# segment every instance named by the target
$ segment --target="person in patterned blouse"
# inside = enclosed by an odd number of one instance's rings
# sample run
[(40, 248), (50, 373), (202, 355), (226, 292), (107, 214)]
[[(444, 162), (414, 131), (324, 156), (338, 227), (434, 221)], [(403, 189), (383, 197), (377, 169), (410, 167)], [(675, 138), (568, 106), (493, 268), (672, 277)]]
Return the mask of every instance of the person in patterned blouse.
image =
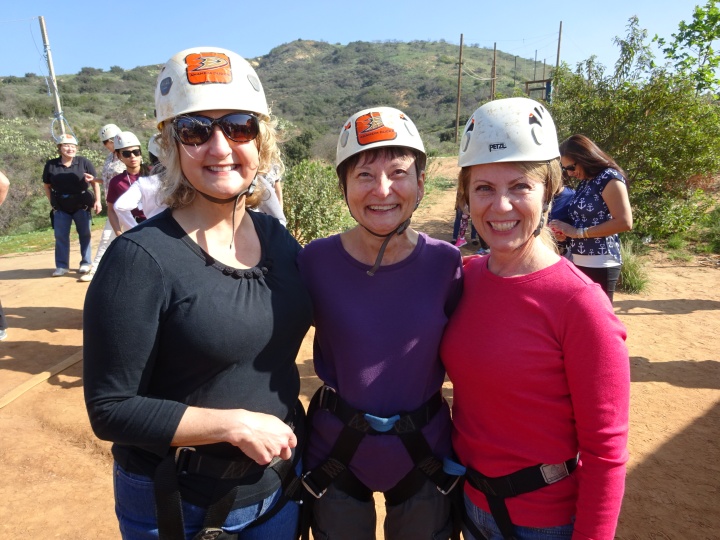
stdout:
[(612, 302), (622, 263), (618, 233), (631, 230), (633, 222), (627, 184), (626, 174), (616, 162), (590, 139), (577, 133), (560, 144), (562, 170), (568, 177), (577, 180), (576, 192), (569, 206), (570, 224), (557, 220), (551, 220), (549, 226), (554, 231), (558, 242), (570, 238), (569, 246), (574, 264), (596, 283), (600, 284)]

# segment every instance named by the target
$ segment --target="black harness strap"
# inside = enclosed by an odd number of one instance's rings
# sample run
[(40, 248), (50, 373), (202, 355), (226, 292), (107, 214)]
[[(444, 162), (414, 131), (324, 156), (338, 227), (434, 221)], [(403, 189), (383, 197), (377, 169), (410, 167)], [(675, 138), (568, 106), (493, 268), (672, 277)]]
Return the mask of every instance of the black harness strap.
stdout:
[(365, 413), (354, 408), (342, 399), (332, 387), (322, 386), (313, 397), (310, 406), (310, 416), (318, 409), (326, 410), (334, 414), (344, 425), (327, 459), (319, 466), (303, 475), (303, 483), (308, 491), (316, 498), (320, 498), (331, 484), (335, 484), (339, 489), (360, 500), (370, 500), (373, 492), (358, 480), (348, 467), (363, 438), (367, 435), (396, 435), (401, 439), (414, 464), (415, 468), (395, 486), (385, 493), (386, 500), (390, 505), (400, 504), (418, 491), (424, 482), (426, 476), (437, 485), (440, 492), (447, 495), (457, 483), (459, 477), (449, 475), (443, 471), (442, 464), (433, 454), (431, 449), (421, 431), (442, 407), (444, 400), (440, 391), (435, 394), (419, 408), (411, 412), (402, 414), (389, 431), (383, 432), (375, 430), (366, 419)]
[[(253, 522), (249, 528), (263, 523), (275, 515), (291, 499), (300, 502), (299, 495), (302, 491), (299, 477), (295, 473), (295, 464), (293, 459), (285, 460), (276, 457), (267, 465), (261, 466), (246, 456), (236, 460), (229, 460), (204, 454), (191, 447), (178, 447), (175, 452), (167, 455), (156, 468), (154, 478), (154, 486), (159, 538), (163, 540), (175, 540), (185, 538), (182, 500), (178, 476), (185, 474), (195, 474), (219, 480), (238, 480), (253, 475), (261, 475), (268, 468), (273, 469), (280, 478), (282, 494), (273, 507)], [(224, 532), (221, 528), (232, 508), (238, 493), (244, 487), (238, 484), (208, 507), (202, 529), (195, 535), (193, 540), (235, 540), (237, 535)], [(294, 431), (298, 411), (304, 411), (299, 401), (285, 421)], [(302, 455), (302, 447), (296, 447), (293, 454), (298, 457)]]
[(467, 468), (466, 477), (471, 486), (485, 494), (493, 517), (505, 540), (514, 540), (514, 528), (505, 502), (507, 498), (534, 491), (552, 484), (566, 478), (578, 467), (578, 455), (560, 464), (544, 464), (528, 467), (502, 477), (489, 477), (471, 468)]

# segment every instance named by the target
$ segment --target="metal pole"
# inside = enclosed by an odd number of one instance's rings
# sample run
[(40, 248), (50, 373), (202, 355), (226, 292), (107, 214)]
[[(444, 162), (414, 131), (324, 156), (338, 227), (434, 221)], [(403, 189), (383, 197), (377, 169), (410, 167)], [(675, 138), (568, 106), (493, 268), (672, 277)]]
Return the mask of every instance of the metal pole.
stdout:
[(461, 90), (461, 82), (463, 59), (463, 34), (461, 34), (460, 39), (460, 46), (458, 68), (457, 98), (456, 113), (455, 143), (458, 143), (459, 122), (460, 114)]
[(537, 74), (536, 76), (537, 68), (537, 50), (535, 50), (534, 70), (533, 79), (533, 80), (537, 80)]
[[(44, 16), (39, 16), (39, 20), (49, 71), (51, 86), (55, 104), (55, 118), (62, 118), (62, 110), (55, 75), (52, 59), (52, 56), (44, 20)], [(65, 128), (64, 123), (60, 120), (60, 126), (61, 134), (65, 135)]]

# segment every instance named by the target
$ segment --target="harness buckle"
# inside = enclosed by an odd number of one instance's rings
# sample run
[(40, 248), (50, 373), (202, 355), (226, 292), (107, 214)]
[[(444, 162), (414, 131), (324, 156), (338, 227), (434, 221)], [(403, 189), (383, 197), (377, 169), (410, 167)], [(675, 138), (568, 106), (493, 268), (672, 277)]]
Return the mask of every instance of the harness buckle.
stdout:
[(312, 471), (308, 471), (300, 477), (302, 484), (307, 490), (311, 495), (317, 499), (319, 499), (326, 493), (327, 489), (326, 488), (319, 492), (317, 490), (315, 487), (310, 485), (308, 478)]
[(338, 392), (333, 388), (327, 385), (323, 385), (320, 390), (319, 401), (318, 405), (321, 409), (334, 411), (334, 406), (331, 410), (328, 406), (328, 402), (331, 396), (336, 397)]
[(570, 475), (567, 464), (565, 462), (558, 464), (544, 464), (539, 467), (544, 480), (549, 485), (559, 481)]
[(175, 459), (176, 469), (180, 475), (181, 474), (185, 473), (191, 456), (190, 452), (196, 452), (196, 448), (192, 447), (177, 447), (175, 454)]
[(443, 495), (448, 495), (457, 485), (461, 478), (461, 476), (455, 476), (454, 479), (449, 488), (445, 489), (438, 485), (437, 490)]
[(207, 527), (198, 532), (196, 536), (192, 540), (213, 540), (217, 539), (220, 535), (224, 533), (223, 529), (219, 528)]

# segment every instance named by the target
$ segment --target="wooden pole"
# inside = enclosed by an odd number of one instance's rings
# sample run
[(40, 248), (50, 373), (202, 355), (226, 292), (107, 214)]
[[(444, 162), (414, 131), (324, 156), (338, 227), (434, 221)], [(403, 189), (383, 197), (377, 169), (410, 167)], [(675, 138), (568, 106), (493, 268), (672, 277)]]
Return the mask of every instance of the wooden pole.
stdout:
[(456, 145), (459, 141), (458, 137), (459, 129), (460, 108), (461, 96), (461, 83), (463, 60), (463, 34), (461, 34), (460, 39), (460, 46), (458, 68), (457, 98), (456, 111), (456, 118), (455, 141)]
[[(55, 74), (52, 60), (52, 56), (44, 20), (44, 16), (39, 16), (39, 20), (49, 71), (51, 86), (55, 104), (55, 117), (59, 120), (62, 116), (62, 110), (60, 101), (59, 92), (57, 87)], [(65, 135), (65, 128), (64, 123), (60, 120), (60, 126), (61, 134)]]
[(495, 100), (496, 86), (496, 59), (497, 47), (495, 41), (494, 47), (492, 67), (491, 74), (491, 94), (490, 96), (491, 100)]

